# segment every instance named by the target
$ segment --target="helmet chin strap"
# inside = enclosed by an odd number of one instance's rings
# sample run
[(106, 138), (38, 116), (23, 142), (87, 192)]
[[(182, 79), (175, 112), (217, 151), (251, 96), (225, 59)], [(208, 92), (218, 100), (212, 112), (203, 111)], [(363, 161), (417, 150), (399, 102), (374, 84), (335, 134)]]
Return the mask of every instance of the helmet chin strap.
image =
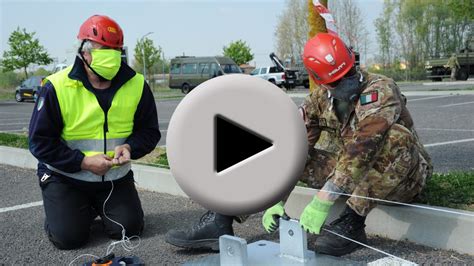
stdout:
[(83, 51), (82, 50), (83, 46), (86, 41), (87, 40), (83, 40), (78, 50), (79, 55), (82, 60), (91, 71), (98, 77), (101, 82), (110, 81), (99, 74), (94, 70), (86, 60), (83, 55)]

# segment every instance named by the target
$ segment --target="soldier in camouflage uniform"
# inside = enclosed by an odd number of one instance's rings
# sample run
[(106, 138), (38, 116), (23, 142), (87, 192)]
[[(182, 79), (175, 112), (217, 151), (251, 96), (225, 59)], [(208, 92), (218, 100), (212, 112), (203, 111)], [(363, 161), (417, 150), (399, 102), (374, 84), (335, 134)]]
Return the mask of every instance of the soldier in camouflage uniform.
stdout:
[(450, 69), (451, 70), (451, 74), (450, 77), (452, 81), (455, 81), (456, 79), (456, 74), (458, 69), (460, 69), (460, 66), (457, 57), (456, 53), (453, 53), (451, 57), (448, 60), (447, 65)]
[[(308, 232), (321, 235), (317, 238), (315, 245), (317, 252), (340, 256), (351, 252), (357, 248), (357, 244), (321, 230), (331, 206), (341, 193), (351, 195), (346, 202), (346, 208), (337, 219), (326, 228), (360, 242), (366, 242), (365, 225), (365, 218), (377, 203), (369, 198), (381, 199), (399, 202), (410, 202), (420, 193), (432, 171), (431, 160), (419, 140), (410, 115), (406, 107), (406, 100), (393, 80), (383, 76), (370, 74), (356, 70), (354, 55), (339, 38), (332, 35), (321, 33), (306, 43), (303, 60), (310, 76), (320, 87), (307, 97), (300, 110), (308, 131), (309, 150), (308, 159), (301, 180), (311, 187), (321, 189), (300, 215), (300, 223)], [(233, 217), (209, 212), (189, 231), (171, 231), (167, 236), (167, 242), (178, 246), (190, 248), (207, 247), (218, 250), (218, 236), (225, 234), (233, 234), (232, 225), (233, 218), (241, 222), (247, 217)], [(264, 227), (269, 233), (278, 229), (278, 218), (285, 214), (283, 201), (265, 211), (262, 221)]]

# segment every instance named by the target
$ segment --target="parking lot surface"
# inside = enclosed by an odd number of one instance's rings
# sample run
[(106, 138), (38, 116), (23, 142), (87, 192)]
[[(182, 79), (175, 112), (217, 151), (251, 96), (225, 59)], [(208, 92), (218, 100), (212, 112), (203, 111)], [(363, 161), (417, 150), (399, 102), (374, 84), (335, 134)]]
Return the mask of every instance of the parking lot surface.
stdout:
[[(5, 211), (5, 207), (17, 206), (23, 204), (41, 201), (41, 194), (36, 175), (34, 170), (24, 169), (0, 164), (0, 192), (2, 199), (0, 206), (0, 232), (2, 239), (0, 246), (0, 260), (3, 265), (22, 265), (26, 264), (43, 265), (65, 265), (81, 254), (105, 255), (110, 240), (106, 237), (99, 219), (93, 224), (90, 236), (90, 242), (81, 249), (69, 251), (58, 250), (48, 240), (43, 230), (44, 218), (44, 213), (42, 205)], [(184, 228), (197, 221), (204, 211), (201, 207), (186, 198), (145, 191), (139, 191), (145, 214), (145, 228), (139, 247), (131, 252), (124, 251), (121, 247), (117, 246), (113, 252), (117, 255), (134, 255), (139, 257), (148, 265), (176, 265), (211, 254), (204, 251), (190, 251), (176, 248), (164, 242), (164, 236), (168, 230), (176, 228)], [(436, 263), (454, 263), (470, 265), (474, 264), (474, 257), (453, 252), (430, 248), (403, 241), (393, 241), (371, 236), (369, 240), (370, 245), (404, 259), (419, 263), (431, 264)], [(261, 239), (274, 241), (278, 241), (278, 233), (266, 234), (261, 224), (261, 213), (251, 216), (248, 221), (242, 224), (235, 224), (235, 233), (250, 243)], [(363, 248), (343, 258), (359, 262), (370, 262), (386, 256), (370, 249)], [(308, 241), (310, 249), (314, 247), (314, 236), (310, 236)], [(75, 261), (82, 264), (92, 257), (88, 257)]]

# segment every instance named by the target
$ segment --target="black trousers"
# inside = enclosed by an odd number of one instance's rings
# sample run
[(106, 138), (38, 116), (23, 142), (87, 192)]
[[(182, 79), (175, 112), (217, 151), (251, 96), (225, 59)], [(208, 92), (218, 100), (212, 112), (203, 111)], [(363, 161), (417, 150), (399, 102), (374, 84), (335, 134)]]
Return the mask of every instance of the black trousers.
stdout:
[[(112, 185), (110, 181), (98, 182), (87, 182), (75, 180), (52, 172), (51, 176), (44, 181), (40, 181), (46, 217), (45, 226), (46, 233), (54, 245), (60, 249), (72, 249), (77, 248), (85, 244), (89, 237), (91, 224), (98, 214), (101, 216), (105, 231), (111, 238), (118, 239), (122, 238), (122, 227), (121, 227), (104, 216), (103, 207), (104, 203), (111, 191)], [(139, 197), (134, 184), (133, 173), (131, 170), (126, 176), (118, 180), (114, 181), (114, 188), (112, 193), (105, 205), (105, 214), (111, 219), (121, 224), (125, 229), (126, 236), (139, 235), (143, 229), (144, 223), (144, 216)]]

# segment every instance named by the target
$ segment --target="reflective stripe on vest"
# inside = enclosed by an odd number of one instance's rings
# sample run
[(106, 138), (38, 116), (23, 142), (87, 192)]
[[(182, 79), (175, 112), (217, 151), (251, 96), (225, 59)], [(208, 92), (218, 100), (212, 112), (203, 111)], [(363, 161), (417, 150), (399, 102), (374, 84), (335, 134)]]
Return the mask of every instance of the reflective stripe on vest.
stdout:
[[(67, 146), (74, 150), (75, 149), (77, 149), (83, 151), (98, 152), (103, 153), (104, 149), (103, 148), (103, 140), (98, 140), (91, 139), (87, 140), (72, 140), (66, 141)], [(107, 147), (115, 147), (124, 144), (126, 140), (126, 138), (119, 138), (115, 139), (107, 139), (106, 142)]]
[[(115, 147), (124, 144), (126, 139), (133, 132), (134, 118), (137, 107), (142, 95), (144, 84), (144, 79), (142, 75), (137, 74), (118, 89), (114, 96), (107, 114), (102, 110), (94, 93), (85, 88), (81, 82), (76, 80), (70, 79), (68, 75), (72, 68), (71, 66), (46, 78), (53, 84), (58, 100), (64, 125), (61, 135), (63, 142), (72, 149), (78, 149), (87, 156), (106, 153), (108, 156), (113, 157)], [(126, 175), (131, 168), (131, 163), (121, 166), (116, 166), (109, 170), (103, 178), (88, 171), (83, 170), (79, 172), (73, 173), (64, 172), (49, 165), (46, 166), (52, 170), (59, 173), (79, 180), (91, 182), (99, 182), (105, 180), (116, 180)]]

